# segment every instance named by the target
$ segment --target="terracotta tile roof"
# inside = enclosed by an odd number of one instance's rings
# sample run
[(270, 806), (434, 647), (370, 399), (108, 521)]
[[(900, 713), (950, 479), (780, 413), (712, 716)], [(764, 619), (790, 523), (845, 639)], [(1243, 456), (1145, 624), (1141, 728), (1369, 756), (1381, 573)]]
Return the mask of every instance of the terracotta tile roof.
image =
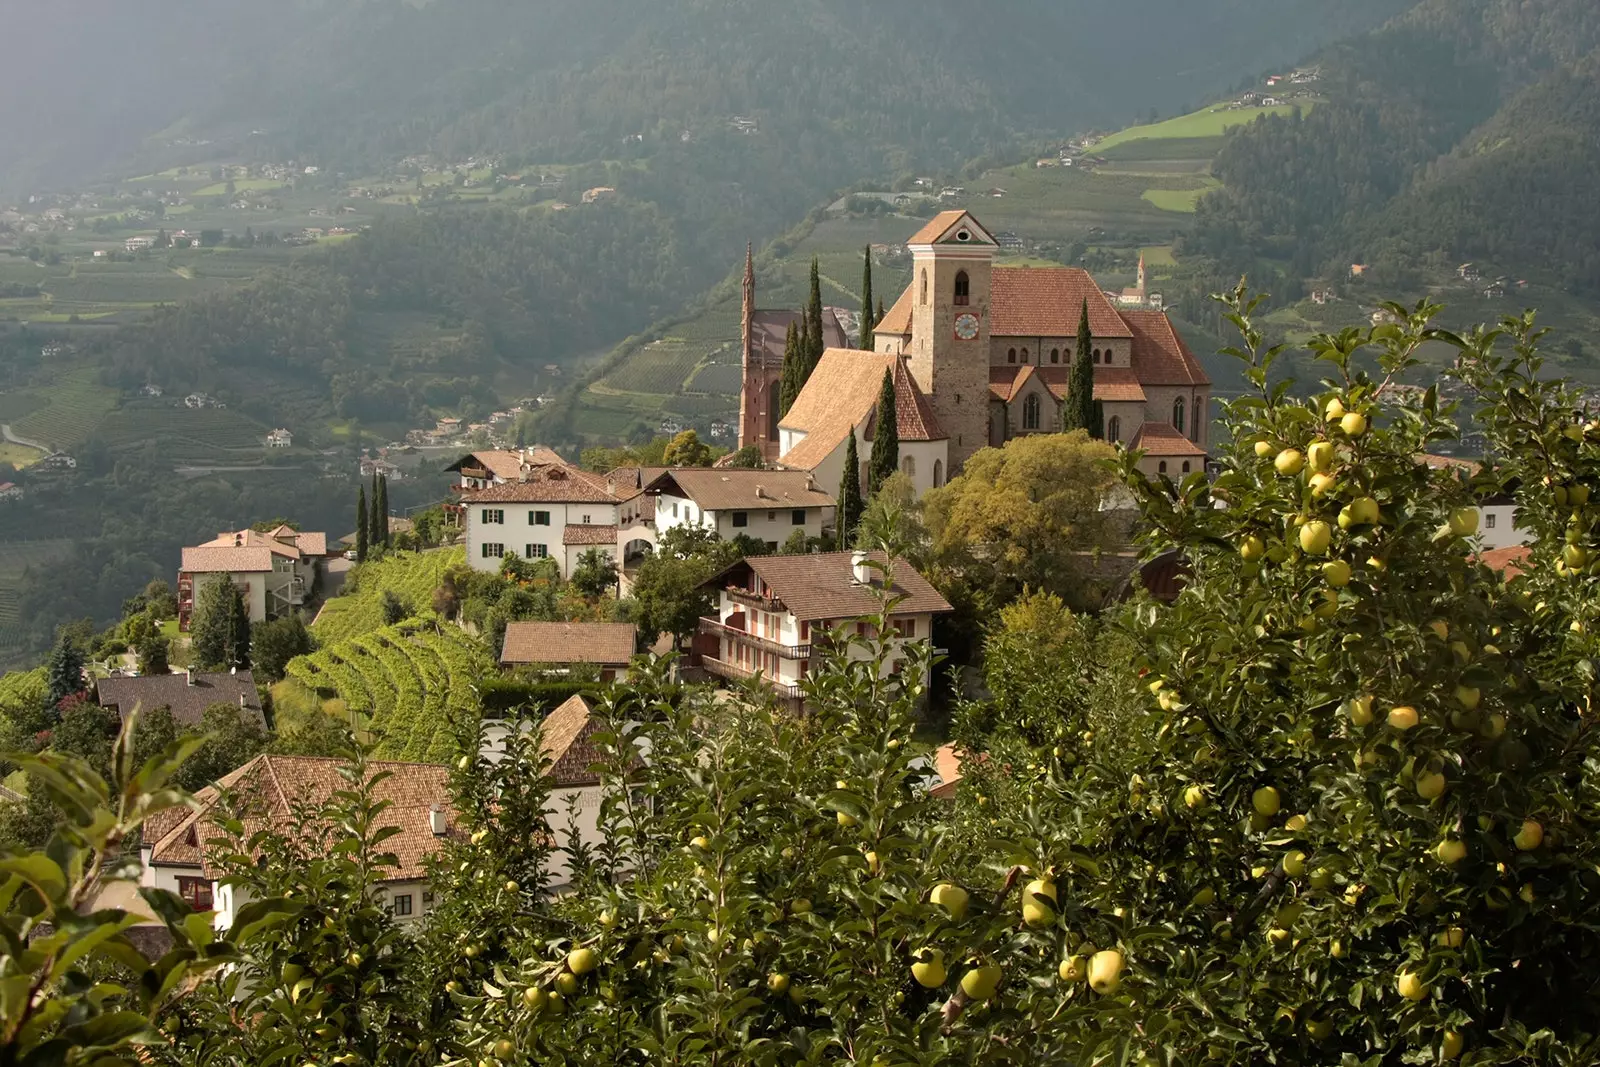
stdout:
[[(787, 415), (781, 420), (780, 427), (805, 431), (806, 437), (778, 459), (786, 467), (811, 470), (823, 461), (873, 412), (881, 388), (884, 371), (900, 361), (901, 357), (843, 349), (828, 349)], [(897, 382), (897, 418), (904, 440), (945, 439), (924, 399), (910, 403), (900, 402), (902, 384)], [(902, 387), (919, 392), (908, 373)], [(939, 433), (940, 437), (912, 437), (912, 433)], [(899, 408), (907, 409), (902, 417)]]
[(269, 572), (273, 569), (272, 550), (265, 547), (230, 547), (184, 547), (181, 556), (180, 571), (184, 573), (240, 573)]
[(609, 489), (619, 500), (626, 501), (640, 494), (652, 481), (670, 468), (662, 466), (620, 466), (605, 473), (605, 478)]
[(326, 534), (319, 532), (299, 532), (283, 524), (268, 533), (250, 529), (220, 532), (214, 540), (195, 546), (202, 549), (221, 548), (265, 548), (276, 555), (299, 560), (306, 555), (326, 555)]
[(1477, 557), (1478, 561), (1499, 572), (1507, 582), (1523, 573), (1528, 567), (1528, 559), (1531, 548), (1527, 545), (1513, 545), (1487, 551)]
[(890, 308), (886, 312), (884, 317), (874, 329), (875, 334), (902, 336), (907, 335), (911, 332), (912, 311), (912, 290), (909, 284)]
[(183, 673), (134, 677), (111, 677), (100, 679), (97, 684), (98, 703), (103, 707), (117, 711), (120, 716), (125, 716), (138, 706), (146, 711), (167, 707), (178, 724), (185, 727), (200, 726), (205, 710), (215, 704), (226, 704), (239, 710), (249, 719), (264, 728), (265, 721), (252, 673), (246, 670), (236, 674), (196, 672), (190, 677)]
[(327, 554), (327, 536), (325, 532), (301, 532), (296, 534), (296, 542), (302, 553), (308, 556), (323, 556)]
[(1103, 402), (1146, 402), (1146, 395), (1134, 370), (1128, 368), (1112, 367), (1095, 368), (1093, 398)]
[(1129, 450), (1142, 450), (1148, 455), (1156, 457), (1204, 457), (1205, 451), (1178, 431), (1169, 423), (1145, 421), (1129, 445)]
[(542, 749), (553, 763), (546, 775), (556, 787), (576, 787), (600, 784), (600, 775), (590, 768), (605, 757), (591, 739), (599, 724), (592, 716), (590, 706), (581, 695), (575, 694), (548, 714), (543, 723)]
[(608, 665), (626, 665), (631, 661), (636, 645), (637, 627), (629, 623), (523, 622), (507, 624), (500, 661), (504, 664), (547, 663), (596, 663)]
[[(935, 441), (948, 439), (934, 413), (928, 400), (911, 375), (905, 357), (893, 359), (892, 371), (896, 397), (897, 436), (900, 441)], [(876, 405), (868, 416), (866, 435), (869, 440), (874, 439), (876, 427)]]
[(1078, 268), (994, 267), (991, 282), (990, 331), (992, 337), (1075, 337), (1083, 305), (1087, 300), (1091, 330), (1095, 338), (1125, 338), (1133, 335), (1129, 326), (1112, 306), (1088, 272)]
[(1121, 315), (1133, 331), (1132, 370), (1143, 385), (1211, 385), (1210, 380), (1195, 356), (1175, 330), (1164, 311), (1124, 310)]
[[(440, 838), (431, 831), (430, 813), (435, 806), (446, 812), (446, 837), (459, 837), (448, 784), (448, 768), (436, 764), (369, 762), (368, 773), (391, 772), (372, 789), (376, 800), (390, 803), (377, 820), (378, 827), (395, 826), (400, 832), (385, 840), (381, 850), (394, 853), (401, 865), (384, 869), (383, 881), (411, 881), (427, 876), (423, 861), (440, 847)], [(246, 834), (271, 826), (288, 833), (291, 808), (297, 802), (320, 803), (349, 784), (339, 773), (341, 759), (262, 755), (221, 779), (221, 783), (254, 807), (255, 817), (245, 820)], [(221, 872), (201, 855), (208, 839), (220, 835), (214, 820), (218, 790), (209, 787), (195, 795), (204, 807), (191, 813), (157, 840), (152, 852), (152, 864), (200, 866), (206, 876), (215, 877)]]
[[(937, 214), (906, 241), (907, 245), (931, 244), (937, 241), (965, 218), (970, 226), (986, 239), (988, 238), (987, 232), (966, 210), (947, 210)], [(993, 243), (987, 240), (983, 243)]]
[(470, 453), (445, 469), (447, 471), (459, 472), (463, 466), (475, 463), (497, 478), (510, 481), (518, 478), (524, 461), (533, 466), (568, 466), (567, 461), (551, 449), (539, 446), (523, 450), (486, 450)]
[(459, 499), (465, 503), (617, 503), (618, 499), (606, 486), (604, 476), (576, 470), (565, 466), (534, 467), (523, 480), (511, 481), (482, 489), (462, 491)]
[(648, 485), (652, 493), (667, 493), (694, 501), (701, 509), (710, 511), (826, 507), (834, 506), (834, 497), (818, 488), (808, 470), (763, 470), (695, 468), (679, 468), (666, 471)]
[(617, 525), (581, 524), (569, 524), (564, 527), (563, 536), (563, 545), (615, 545), (617, 538)]
[(947, 742), (937, 748), (934, 754), (934, 769), (942, 783), (930, 790), (930, 795), (939, 799), (954, 799), (958, 785), (962, 777), (962, 763), (965, 755), (952, 743)]
[[(744, 559), (708, 581), (705, 587), (720, 591), (731, 582), (749, 588), (749, 574), (757, 575), (775, 598), (796, 618), (809, 621), (849, 619), (878, 612), (883, 591), (883, 572), (873, 568), (869, 585), (854, 584), (851, 552), (829, 553), (761, 556)], [(896, 614), (945, 613), (952, 610), (942, 595), (906, 561), (898, 558), (894, 561), (892, 593), (907, 597), (894, 609)], [(883, 552), (873, 552), (871, 558), (881, 564), (888, 560)]]

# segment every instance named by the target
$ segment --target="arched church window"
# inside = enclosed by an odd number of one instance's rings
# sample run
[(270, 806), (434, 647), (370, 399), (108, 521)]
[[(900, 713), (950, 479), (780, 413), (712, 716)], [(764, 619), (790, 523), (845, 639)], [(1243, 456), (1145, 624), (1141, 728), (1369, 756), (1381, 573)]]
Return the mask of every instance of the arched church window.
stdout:
[(1015, 348), (1009, 348), (1007, 353), (1008, 363), (1016, 363), (1017, 352)]
[(970, 286), (968, 274), (964, 271), (960, 271), (955, 275), (954, 284), (954, 305), (964, 306), (969, 304), (970, 296)]
[(1060, 350), (1052, 348), (1050, 356), (1050, 362), (1053, 364), (1059, 364), (1060, 360)]
[(1163, 474), (1167, 474), (1167, 462), (1163, 460), (1158, 463), (1158, 473)]
[(901, 463), (901, 471), (909, 478), (915, 478), (915, 464), (914, 457), (910, 455), (902, 456)]
[(1023, 365), (1029, 363), (1029, 352), (1027, 348), (1023, 347), (1020, 352), (1020, 361)]
[(1092, 358), (1093, 363), (1097, 365), (1102, 362), (1102, 352), (1097, 348), (1093, 350)]
[(1191, 465), (1190, 461), (1183, 461), (1182, 466), (1182, 473), (1187, 474), (1191, 472)]
[(1173, 407), (1173, 426), (1180, 434), (1184, 432), (1185, 404), (1183, 398), (1180, 397), (1175, 399)]
[(943, 484), (943, 465), (942, 460), (935, 459), (933, 467), (933, 486), (937, 487)]
[(920, 303), (927, 306), (928, 300), (928, 282), (927, 269), (923, 268), (921, 272), (920, 289)]
[(1109, 441), (1115, 442), (1120, 441), (1120, 416), (1112, 416), (1109, 420), (1107, 425), (1106, 436)]
[(1025, 400), (1023, 410), (1023, 429), (1028, 430), (1036, 430), (1040, 428), (1041, 408), (1040, 399), (1038, 393), (1030, 393)]

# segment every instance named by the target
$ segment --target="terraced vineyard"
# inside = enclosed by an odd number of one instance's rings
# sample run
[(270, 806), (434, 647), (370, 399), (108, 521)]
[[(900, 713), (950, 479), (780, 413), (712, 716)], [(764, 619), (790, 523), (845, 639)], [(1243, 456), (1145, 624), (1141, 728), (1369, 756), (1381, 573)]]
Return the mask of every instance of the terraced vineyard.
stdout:
[(69, 540), (0, 541), (0, 670), (36, 659), (40, 649), (29, 649), (27, 642), (28, 630), (23, 625), (20, 603), (21, 582), (28, 567), (53, 565), (71, 553), (73, 542)]
[(201, 451), (261, 448), (268, 428), (238, 412), (216, 408), (192, 409), (170, 402), (131, 402), (109, 415), (100, 429), (100, 434), (112, 447), (121, 447), (151, 440), (176, 441), (192, 450), (196, 445)]
[(96, 430), (116, 404), (118, 390), (98, 384), (95, 369), (82, 368), (62, 375), (53, 386), (38, 390), (47, 402), (12, 424), (14, 432), (21, 437), (43, 441), (59, 449), (67, 449), (84, 441)]
[(287, 665), (287, 675), (326, 700), (341, 699), (367, 741), (375, 741), (379, 758), (436, 763), (448, 762), (455, 754), (454, 724), (478, 715), (475, 684), (494, 667), (489, 656), (471, 636), (430, 614), (382, 627), (329, 645), (308, 656), (297, 657)]
[(312, 625), (313, 634), (326, 645), (357, 637), (384, 627), (382, 598), (385, 591), (392, 592), (415, 611), (427, 610), (433, 593), (449, 566), (466, 563), (465, 547), (419, 553), (399, 553), (379, 561), (362, 565), (352, 572), (357, 586), (354, 593), (329, 599)]
[(30, 671), (17, 671), (0, 676), (0, 718), (9, 715), (13, 710), (35, 706), (45, 699), (47, 692), (47, 673), (45, 668), (41, 667)]

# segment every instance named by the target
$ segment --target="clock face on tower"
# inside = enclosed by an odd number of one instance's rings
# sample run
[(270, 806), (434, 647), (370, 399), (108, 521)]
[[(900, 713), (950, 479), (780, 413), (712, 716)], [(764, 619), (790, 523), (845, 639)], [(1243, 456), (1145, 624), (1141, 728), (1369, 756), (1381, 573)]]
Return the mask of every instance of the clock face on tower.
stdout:
[(974, 340), (979, 334), (979, 321), (976, 315), (968, 312), (957, 315), (954, 321), (954, 333), (957, 338), (966, 341)]

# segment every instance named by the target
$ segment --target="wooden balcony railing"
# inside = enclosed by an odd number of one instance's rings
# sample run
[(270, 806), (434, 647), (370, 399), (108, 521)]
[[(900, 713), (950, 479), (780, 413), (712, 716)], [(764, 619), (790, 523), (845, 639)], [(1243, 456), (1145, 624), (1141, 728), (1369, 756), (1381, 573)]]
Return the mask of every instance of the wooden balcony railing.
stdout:
[(754, 671), (736, 664), (706, 656), (701, 661), (702, 668), (713, 675), (733, 681), (756, 679), (772, 689), (782, 698), (793, 700), (801, 700), (804, 696), (801, 686), (775, 681), (763, 672)]
[(715, 619), (702, 617), (700, 621), (700, 633), (730, 637), (760, 650), (773, 653), (781, 658), (793, 660), (809, 659), (812, 654), (811, 644), (790, 645), (755, 635), (744, 630), (729, 626)]

